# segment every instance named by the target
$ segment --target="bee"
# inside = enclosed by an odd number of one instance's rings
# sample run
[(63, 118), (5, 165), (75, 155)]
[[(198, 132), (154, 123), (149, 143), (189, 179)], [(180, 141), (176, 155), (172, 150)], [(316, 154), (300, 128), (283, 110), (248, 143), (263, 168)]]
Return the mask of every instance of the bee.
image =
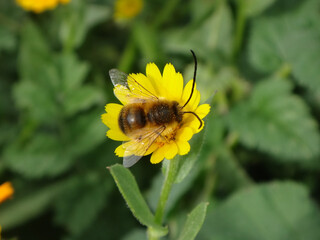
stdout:
[[(161, 138), (165, 141), (173, 140), (175, 135), (173, 126), (178, 126), (182, 124), (184, 114), (193, 114), (200, 122), (199, 128), (201, 128), (203, 123), (199, 116), (195, 113), (190, 111), (184, 111), (184, 107), (188, 104), (192, 97), (194, 91), (197, 71), (197, 60), (194, 52), (191, 50), (194, 60), (194, 72), (192, 88), (188, 100), (181, 107), (178, 102), (159, 98), (152, 93), (132, 77), (116, 69), (110, 69), (109, 74), (112, 82), (114, 86), (120, 85), (129, 101), (121, 110), (118, 117), (118, 124), (121, 131), (131, 139), (131, 140), (122, 144), (125, 149), (123, 164), (126, 167), (130, 167), (140, 160), (147, 152), (153, 143), (159, 138)], [(165, 131), (167, 134), (162, 135)]]

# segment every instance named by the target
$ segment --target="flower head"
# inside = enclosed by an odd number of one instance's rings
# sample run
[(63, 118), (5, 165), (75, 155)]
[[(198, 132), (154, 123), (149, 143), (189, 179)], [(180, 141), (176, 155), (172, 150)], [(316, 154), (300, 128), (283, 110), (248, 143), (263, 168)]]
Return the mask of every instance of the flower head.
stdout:
[(119, 20), (128, 19), (130, 19), (134, 17), (140, 13), (142, 9), (143, 5), (143, 0), (117, 0), (115, 3), (115, 10), (114, 17)]
[[(111, 79), (114, 83), (114, 93), (122, 104), (111, 103), (106, 105), (105, 109), (107, 113), (102, 115), (102, 120), (104, 124), (108, 126), (107, 136), (112, 139), (125, 142), (115, 150), (116, 156), (127, 158), (131, 161), (130, 156), (141, 156), (139, 157), (134, 157), (132, 163), (127, 164), (128, 166), (132, 165), (143, 156), (152, 154), (150, 161), (154, 164), (161, 162), (164, 158), (171, 159), (177, 155), (186, 155), (190, 150), (190, 146), (188, 142), (194, 134), (202, 130), (204, 124), (202, 119), (209, 113), (211, 107), (207, 104), (203, 104), (199, 106), (200, 98), (200, 94), (195, 85), (192, 94), (193, 80), (190, 80), (183, 88), (183, 78), (181, 74), (177, 72), (172, 64), (166, 64), (162, 76), (157, 66), (153, 63), (149, 63), (146, 68), (146, 75), (142, 74), (130, 74), (127, 78), (127, 87), (123, 84), (116, 84), (114, 80), (118, 78), (112, 70), (110, 72)], [(125, 121), (134, 121), (128, 123), (129, 127), (138, 128), (137, 130), (128, 129), (126, 125), (121, 124), (123, 116), (126, 116)], [(139, 128), (139, 122), (143, 123), (143, 127)], [(138, 119), (131, 118), (137, 116)]]
[(11, 183), (10, 182), (6, 182), (0, 185), (0, 203), (4, 202), (6, 200), (12, 196), (14, 192), (14, 190)]
[(17, 4), (21, 6), (23, 8), (28, 11), (32, 11), (36, 13), (42, 13), (43, 11), (50, 10), (54, 9), (60, 3), (65, 4), (70, 2), (70, 0), (16, 0)]

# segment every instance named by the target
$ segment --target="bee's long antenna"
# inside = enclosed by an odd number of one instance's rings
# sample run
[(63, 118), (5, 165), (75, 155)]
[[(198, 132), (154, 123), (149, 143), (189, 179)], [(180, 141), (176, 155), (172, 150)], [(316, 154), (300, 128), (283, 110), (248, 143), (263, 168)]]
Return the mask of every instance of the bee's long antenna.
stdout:
[(188, 112), (182, 112), (184, 113), (188, 113), (192, 114), (199, 120), (200, 124), (199, 128), (197, 129), (200, 129), (202, 127), (203, 123), (199, 116), (195, 113), (190, 111), (186, 111)]
[(195, 65), (194, 66), (194, 70), (193, 83), (191, 93), (188, 99), (185, 104), (184, 104), (182, 108), (183, 108), (188, 104), (192, 97), (194, 90), (196, 80), (197, 66), (197, 59), (195, 53), (194, 54), (193, 50), (190, 50), (193, 56)]

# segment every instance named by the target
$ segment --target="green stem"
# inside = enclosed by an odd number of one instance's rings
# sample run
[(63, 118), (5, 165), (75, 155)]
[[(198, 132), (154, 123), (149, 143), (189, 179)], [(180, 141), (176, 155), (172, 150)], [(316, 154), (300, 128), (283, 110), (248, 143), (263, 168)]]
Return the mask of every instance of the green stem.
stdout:
[(135, 58), (136, 48), (133, 36), (131, 35), (129, 40), (122, 55), (122, 57), (118, 65), (118, 69), (119, 69), (124, 72), (129, 72), (130, 69), (133, 62)]
[(166, 173), (164, 181), (162, 188), (160, 197), (156, 211), (155, 216), (155, 222), (159, 224), (162, 224), (165, 207), (167, 201), (173, 184), (175, 180), (179, 165), (179, 163), (178, 158), (174, 158), (171, 160), (169, 160), (169, 164), (166, 170)]
[(153, 19), (155, 19), (152, 25), (156, 29), (158, 28), (166, 22), (171, 17), (172, 17), (174, 11), (178, 5), (180, 1), (181, 0), (167, 0), (163, 8), (159, 11), (157, 16)]
[[(175, 181), (177, 172), (178, 172), (179, 162), (179, 158), (174, 158), (171, 160), (167, 160), (169, 164), (168, 165), (166, 169), (165, 177), (162, 188), (155, 215), (155, 222), (160, 225), (162, 225), (163, 218), (166, 204), (169, 197), (170, 192)], [(148, 228), (148, 239), (151, 240), (159, 240), (159, 236), (158, 234), (154, 232), (152, 228)]]
[(216, 180), (217, 176), (216, 171), (216, 156), (213, 155), (213, 154), (208, 157), (207, 162), (205, 167), (206, 177), (205, 179), (203, 191), (199, 200), (199, 201), (203, 201), (207, 202), (209, 201), (211, 196), (212, 196), (212, 192), (213, 192), (216, 185)]
[(233, 45), (233, 60), (235, 61), (238, 56), (240, 49), (242, 45), (243, 37), (243, 33), (245, 28), (246, 18), (245, 11), (245, 7), (243, 3), (239, 3), (238, 7), (237, 8), (236, 23), (236, 27), (234, 40)]

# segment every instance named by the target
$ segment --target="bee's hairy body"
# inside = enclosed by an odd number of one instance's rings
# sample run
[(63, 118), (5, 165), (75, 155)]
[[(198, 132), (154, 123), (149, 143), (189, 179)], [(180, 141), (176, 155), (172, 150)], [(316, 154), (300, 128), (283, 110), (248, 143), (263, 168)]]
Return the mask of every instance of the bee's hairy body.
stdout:
[(152, 127), (161, 126), (165, 126), (175, 122), (179, 124), (182, 120), (183, 113), (177, 101), (157, 100), (159, 101), (149, 101), (138, 103), (131, 103), (124, 106), (120, 112), (118, 120), (119, 126), (123, 133), (127, 135), (133, 134), (138, 131)]

